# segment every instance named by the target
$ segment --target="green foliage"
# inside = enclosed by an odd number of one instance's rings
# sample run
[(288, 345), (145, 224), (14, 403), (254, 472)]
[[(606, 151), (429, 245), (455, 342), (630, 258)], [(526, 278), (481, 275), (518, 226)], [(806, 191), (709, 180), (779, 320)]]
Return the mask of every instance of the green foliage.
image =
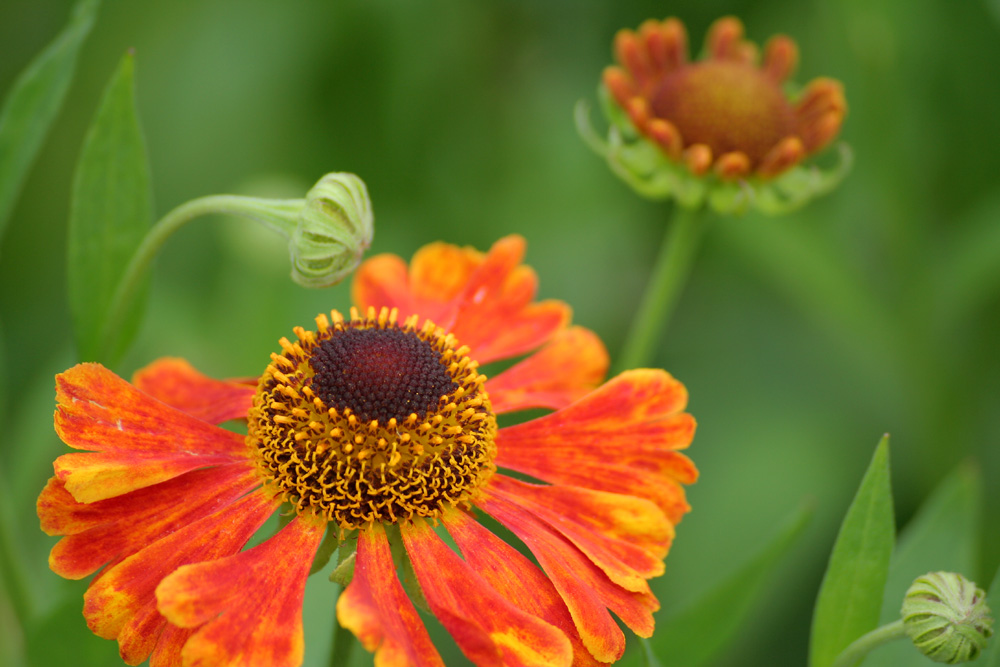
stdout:
[(992, 583), (987, 592), (987, 603), (992, 612), (994, 620), (994, 635), (990, 640), (986, 648), (979, 658), (981, 667), (1000, 667), (1000, 639), (998, 639), (998, 625), (1000, 617), (1000, 568), (998, 568), (992, 579)]
[(877, 626), (895, 535), (889, 468), (889, 439), (886, 435), (880, 443), (840, 528), (818, 596), (814, 613), (810, 643), (810, 667), (829, 667), (842, 650), (859, 637)]
[(68, 241), (68, 290), (80, 360), (113, 363), (136, 333), (143, 310), (144, 299), (140, 297), (127, 304), (118, 323), (108, 324), (115, 314), (110, 312), (119, 283), (128, 264), (152, 223), (150, 180), (144, 143), (136, 112), (134, 98), (134, 55), (128, 52), (123, 58), (105, 92), (99, 109), (85, 140), (74, 178)]
[(704, 595), (688, 607), (658, 622), (658, 630), (651, 642), (664, 664), (670, 667), (695, 667), (706, 664), (729, 644), (743, 625), (749, 613), (760, 600), (762, 591), (783, 557), (787, 554), (808, 524), (813, 512), (811, 506), (803, 506), (781, 524), (774, 536), (734, 572), (714, 586)]
[(7, 96), (0, 114), (0, 241), (12, 209), (25, 179), (54, 119), (59, 111), (74, 74), (78, 53), (94, 22), (99, 5), (99, 0), (80, 0), (74, 8), (69, 24), (30, 64), (17, 79)]

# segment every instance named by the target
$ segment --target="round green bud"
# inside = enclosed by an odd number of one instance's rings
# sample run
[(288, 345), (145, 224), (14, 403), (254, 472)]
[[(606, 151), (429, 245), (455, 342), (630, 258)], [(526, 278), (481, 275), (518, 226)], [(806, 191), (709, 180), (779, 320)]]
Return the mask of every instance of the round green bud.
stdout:
[(972, 582), (957, 573), (935, 572), (918, 577), (907, 591), (901, 611), (905, 632), (924, 655), (937, 662), (955, 664), (975, 660), (983, 650), (992, 634), (993, 619), (985, 600), (985, 593)]
[(370, 199), (364, 182), (352, 173), (331, 173), (322, 177), (307, 194), (304, 205), (298, 215), (296, 226), (289, 243), (293, 279), (301, 285), (309, 287), (324, 287), (338, 283), (356, 269), (373, 238), (373, 216)]

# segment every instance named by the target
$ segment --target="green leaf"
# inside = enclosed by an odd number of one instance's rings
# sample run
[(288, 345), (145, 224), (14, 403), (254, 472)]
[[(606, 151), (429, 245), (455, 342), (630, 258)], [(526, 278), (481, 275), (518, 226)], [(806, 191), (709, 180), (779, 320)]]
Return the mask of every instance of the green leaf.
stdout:
[[(1000, 667), (1000, 638), (995, 624), (994, 629), (994, 636), (990, 638), (985, 651), (981, 655), (979, 659), (982, 662), (976, 663), (984, 667)], [(998, 569), (987, 592), (987, 603), (992, 612), (996, 625), (998, 617), (1000, 617), (1000, 567)]]
[(658, 622), (658, 629), (653, 640), (658, 653), (670, 667), (694, 667), (705, 664), (728, 644), (741, 628), (748, 613), (753, 607), (770, 575), (804, 529), (812, 515), (812, 507), (803, 506), (784, 522), (772, 539), (732, 574), (691, 605), (668, 618)]
[(889, 469), (889, 437), (884, 436), (877, 449), (841, 526), (818, 596), (814, 613), (810, 643), (810, 667), (829, 667), (843, 649), (860, 636), (877, 628), (895, 535)]
[(68, 260), (69, 298), (75, 329), (78, 352), (82, 361), (114, 362), (135, 334), (141, 317), (145, 290), (125, 309), (120, 326), (114, 331), (106, 331), (112, 298), (129, 261), (150, 227), (151, 217), (150, 180), (144, 143), (135, 108), (133, 76), (134, 56), (130, 53), (125, 55), (106, 90), (96, 117), (87, 134), (74, 178), (68, 240)]
[[(880, 623), (885, 624), (898, 620), (904, 595), (915, 578), (929, 572), (942, 570), (959, 573), (971, 579), (975, 574), (975, 555), (978, 548), (979, 520), (982, 492), (980, 474), (974, 466), (966, 464), (960, 466), (941, 483), (901, 534), (897, 550), (893, 557), (885, 592)], [(923, 655), (909, 642), (894, 642), (872, 653), (865, 663), (866, 667), (889, 667), (929, 665), (937, 664)]]
[(0, 239), (23, 183), (52, 123), (62, 104), (74, 73), (78, 53), (94, 22), (99, 5), (99, 0), (81, 0), (75, 5), (68, 26), (28, 66), (17, 78), (6, 98), (0, 116)]

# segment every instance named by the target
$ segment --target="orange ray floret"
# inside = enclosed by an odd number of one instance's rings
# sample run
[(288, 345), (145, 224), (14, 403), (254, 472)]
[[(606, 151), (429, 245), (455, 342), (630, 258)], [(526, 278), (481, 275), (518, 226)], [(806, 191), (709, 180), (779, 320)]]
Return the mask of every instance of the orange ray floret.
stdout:
[(253, 378), (248, 382), (216, 380), (200, 373), (187, 361), (179, 358), (162, 358), (134, 373), (132, 384), (141, 391), (179, 410), (211, 424), (218, 424), (231, 420), (245, 418), (251, 403), (257, 379)]
[(567, 637), (552, 625), (519, 609), (506, 600), (464, 561), (448, 548), (424, 521), (400, 525), (403, 542), (410, 558), (418, 581), (431, 609), (447, 629), (468, 658), (480, 667), (548, 667), (569, 666), (572, 661), (572, 648)]
[(271, 667), (295, 667), (301, 663), (304, 650), (302, 636), (302, 603), (306, 579), (325, 528), (325, 523), (299, 516), (271, 539), (249, 550), (225, 558), (181, 567), (162, 581), (155, 591), (160, 611), (170, 623), (183, 628), (198, 628), (182, 648), (181, 655), (185, 665), (191, 667), (207, 667), (217, 665), (267, 665)]
[(383, 667), (443, 667), (443, 663), (432, 643), (423, 624), (397, 578), (388, 540), (381, 524), (374, 524), (369, 528), (360, 530), (353, 578), (337, 602), (337, 617), (340, 624), (354, 633), (368, 651), (375, 653), (375, 663)]

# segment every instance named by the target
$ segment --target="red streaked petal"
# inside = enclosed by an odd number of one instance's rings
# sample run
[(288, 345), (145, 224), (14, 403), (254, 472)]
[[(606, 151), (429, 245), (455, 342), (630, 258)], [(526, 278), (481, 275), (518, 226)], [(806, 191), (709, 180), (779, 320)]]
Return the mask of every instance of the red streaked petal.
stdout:
[(181, 652), (186, 667), (205, 667), (223, 665), (267, 665), (271, 667), (297, 667), (303, 659), (302, 604), (306, 579), (326, 527), (324, 522), (299, 516), (273, 537), (249, 550), (217, 560), (183, 566), (164, 579), (155, 590), (159, 611), (174, 625), (187, 628), (201, 627), (189, 638)]
[(214, 513), (189, 524), (153, 542), (106, 571), (94, 581), (84, 596), (84, 615), (91, 630), (99, 636), (109, 639), (118, 638), (122, 656), (128, 664), (136, 665), (148, 658), (166, 621), (157, 610), (154, 592), (162, 579), (182, 565), (220, 558), (238, 552), (279, 505), (271, 496), (258, 492), (246, 496)]
[(200, 373), (186, 360), (178, 358), (162, 358), (137, 371), (133, 376), (133, 385), (141, 391), (179, 410), (204, 421), (214, 424), (246, 417), (256, 386), (237, 381), (213, 379)]
[(353, 632), (368, 651), (375, 653), (375, 663), (381, 667), (415, 667), (444, 665), (416, 611), (397, 578), (389, 544), (383, 527), (378, 523), (369, 528), (360, 530), (353, 579), (337, 601), (337, 618), (339, 623)]
[(696, 422), (689, 414), (681, 412), (687, 403), (687, 393), (683, 385), (662, 370), (641, 369), (622, 373), (575, 403), (549, 415), (521, 424), (501, 429), (497, 434), (498, 465), (525, 473), (545, 481), (643, 497), (658, 503), (674, 521), (678, 483), (691, 483), (698, 474), (688, 459), (674, 450), (687, 447), (693, 437)]
[(543, 486), (525, 483), (502, 475), (494, 475), (488, 487), (490, 493), (520, 507), (546, 522), (570, 541), (607, 574), (610, 579), (627, 590), (644, 592), (649, 590), (646, 580), (662, 574), (664, 569), (663, 559), (674, 536), (673, 526), (660, 508), (650, 501), (627, 495), (608, 493), (568, 486)]
[(476, 503), (508, 528), (527, 545), (564, 600), (586, 647), (600, 661), (613, 662), (621, 657), (625, 647), (624, 636), (608, 612), (609, 607), (630, 628), (637, 634), (644, 637), (651, 636), (654, 626), (652, 614), (660, 606), (653, 594), (627, 591), (614, 583), (570, 542), (546, 524), (518, 507), (496, 496), (486, 495)]
[(39, 497), (38, 510), (43, 529), (50, 534), (68, 534), (52, 548), (49, 559), (50, 568), (61, 576), (72, 579), (83, 578), (108, 563), (114, 563), (137, 552), (155, 540), (223, 507), (260, 485), (260, 480), (256, 472), (246, 464), (230, 464), (225, 466), (190, 472), (166, 482), (117, 497), (89, 504), (80, 503), (69, 494), (58, 480), (51, 480)]
[(403, 541), (421, 588), (433, 612), (448, 630), (467, 657), (481, 667), (501, 667), (570, 665), (572, 661), (572, 648), (567, 637), (554, 626), (515, 607), (492, 588), (487, 581), (441, 541), (425, 521), (400, 526)]
[(383, 307), (398, 308), (402, 319), (414, 312), (414, 304), (410, 289), (406, 263), (400, 257), (390, 254), (380, 254), (365, 260), (355, 273), (351, 288), (353, 302), (363, 311), (372, 306), (377, 310)]
[(485, 386), (495, 412), (501, 413), (528, 408), (545, 408), (560, 409), (581, 398), (591, 391), (604, 379), (609, 363), (608, 354), (602, 342), (593, 332), (581, 327), (571, 327), (556, 334), (545, 347), (512, 367), (489, 379)]
[[(417, 251), (411, 259), (409, 271), (411, 289), (414, 296), (423, 304), (434, 302), (444, 304), (452, 301), (461, 295), (474, 272), (484, 261), (484, 254), (470, 247), (459, 247), (451, 244), (436, 242), (424, 246)], [(443, 326), (443, 322), (438, 322), (430, 315), (426, 316)]]
[(569, 638), (573, 648), (573, 667), (597, 667), (604, 664), (596, 660), (584, 646), (565, 604), (549, 579), (528, 559), (463, 512), (451, 511), (442, 516), (442, 521), (455, 541), (469, 565), (504, 597), (518, 608), (555, 626)]
[(168, 623), (164, 627), (150, 657), (149, 667), (183, 667), (181, 656), (183, 646), (194, 632), (190, 629), (179, 628)]

